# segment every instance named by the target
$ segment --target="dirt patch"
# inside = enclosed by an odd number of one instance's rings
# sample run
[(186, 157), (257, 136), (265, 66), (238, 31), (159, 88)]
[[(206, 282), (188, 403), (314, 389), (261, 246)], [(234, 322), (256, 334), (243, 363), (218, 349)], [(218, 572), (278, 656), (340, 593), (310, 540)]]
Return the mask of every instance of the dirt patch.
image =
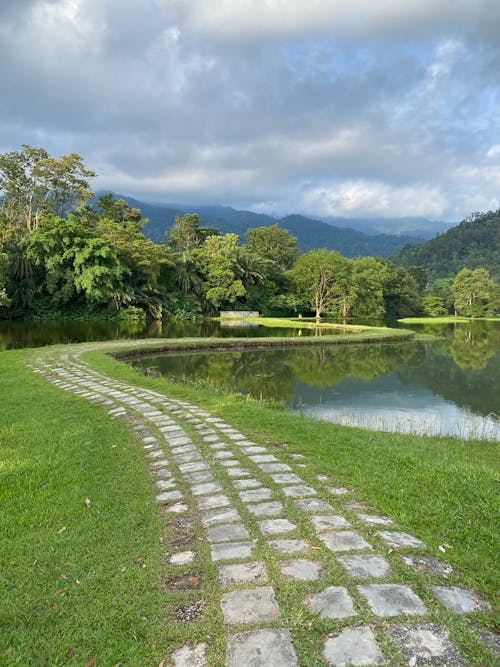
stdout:
[(178, 576), (172, 576), (167, 578), (162, 586), (166, 591), (177, 590), (195, 590), (200, 588), (202, 583), (202, 578), (200, 572), (191, 572)]

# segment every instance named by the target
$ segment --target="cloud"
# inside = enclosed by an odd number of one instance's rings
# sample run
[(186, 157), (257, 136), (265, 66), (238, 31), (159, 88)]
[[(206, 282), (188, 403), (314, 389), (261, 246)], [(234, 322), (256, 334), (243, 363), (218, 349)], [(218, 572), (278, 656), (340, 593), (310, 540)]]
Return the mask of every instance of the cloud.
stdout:
[(297, 211), (319, 215), (425, 215), (455, 220), (498, 197), (499, 95), (500, 48), (496, 38), (500, 24), (500, 4), (492, 1), (385, 0), (383, 13), (372, 0), (353, 3), (346, 0), (266, 0), (143, 0), (25, 0), (14, 3), (10, 0), (0, 4), (0, 62), (2, 85), (0, 104), (0, 151), (17, 150), (22, 143), (45, 146), (54, 155), (77, 150), (100, 175), (97, 185), (154, 200), (238, 204), (281, 214)]

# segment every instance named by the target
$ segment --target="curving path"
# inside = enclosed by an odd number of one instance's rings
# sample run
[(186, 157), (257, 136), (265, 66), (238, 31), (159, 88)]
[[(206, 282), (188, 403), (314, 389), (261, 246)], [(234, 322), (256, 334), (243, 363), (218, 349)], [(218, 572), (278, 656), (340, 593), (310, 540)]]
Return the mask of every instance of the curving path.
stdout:
[[(353, 489), (332, 486), (327, 477), (319, 474), (314, 485), (305, 483), (300, 474), (308, 465), (301, 455), (281, 456), (275, 449), (257, 444), (227, 422), (189, 403), (117, 381), (97, 371), (79, 357), (82, 352), (104, 346), (90, 345), (40, 352), (31, 368), (59, 387), (107, 407), (111, 417), (128, 419), (143, 447), (157, 488), (157, 500), (173, 520), (190, 511), (203, 526), (220, 587), (220, 607), (227, 634), (227, 667), (292, 667), (299, 664), (350, 665), (464, 665), (469, 664), (451, 639), (447, 627), (431, 621), (433, 613), (444, 608), (454, 615), (489, 610), (490, 604), (471, 591), (447, 584), (453, 568), (427, 553), (425, 543), (401, 530), (390, 517), (376, 515), (370, 507), (357, 501)], [(303, 621), (323, 634), (321, 650), (311, 662), (299, 662), (294, 644), (294, 628), (276, 592), (283, 582), (297, 582), (297, 604), (303, 611)], [(201, 667), (210, 664), (208, 643), (179, 646), (170, 657), (176, 667)], [(176, 549), (169, 556), (171, 569), (185, 574), (198, 557), (196, 550)], [(395, 554), (404, 570), (423, 573), (420, 589), (428, 592), (424, 599), (395, 571), (391, 561)], [(203, 609), (187, 606), (178, 622), (194, 622)], [(330, 622), (335, 632), (324, 631)]]

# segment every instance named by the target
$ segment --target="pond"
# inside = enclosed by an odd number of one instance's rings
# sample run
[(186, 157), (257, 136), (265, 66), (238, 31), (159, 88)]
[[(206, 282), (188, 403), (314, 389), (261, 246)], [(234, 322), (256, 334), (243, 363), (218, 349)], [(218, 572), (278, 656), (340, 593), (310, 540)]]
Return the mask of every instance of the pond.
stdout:
[(182, 381), (214, 386), (229, 392), (237, 392), (264, 400), (283, 401), (292, 411), (339, 423), (376, 429), (432, 435), (453, 435), (463, 438), (481, 437), (500, 440), (500, 321), (438, 325), (414, 326), (415, 330), (436, 336), (433, 340), (394, 344), (332, 347), (261, 349), (221, 352), (173, 353), (138, 358), (130, 361), (135, 367)]
[[(135, 339), (157, 337), (175, 338), (190, 337), (256, 337), (279, 336), (286, 337), (316, 335), (316, 329), (296, 329), (275, 327), (271, 328), (249, 322), (233, 321), (220, 322), (216, 320), (169, 322), (138, 322), (122, 320), (59, 320), (25, 321), (0, 321), (0, 351), (4, 350), (28, 347), (37, 347), (60, 343), (64, 344), (124, 339)], [(320, 328), (319, 332), (331, 334), (337, 332)]]

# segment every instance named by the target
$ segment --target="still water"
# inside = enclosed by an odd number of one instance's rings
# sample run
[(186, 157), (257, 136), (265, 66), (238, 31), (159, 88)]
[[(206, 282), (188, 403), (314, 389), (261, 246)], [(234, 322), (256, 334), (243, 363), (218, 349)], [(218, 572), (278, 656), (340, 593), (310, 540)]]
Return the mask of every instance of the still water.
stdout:
[(453, 435), (463, 438), (481, 437), (500, 441), (500, 323), (475, 322), (471, 324), (417, 327), (420, 332), (434, 335), (434, 340), (381, 345), (233, 351), (227, 352), (172, 353), (135, 359), (131, 363), (140, 369), (163, 374), (178, 381), (213, 386), (229, 392), (237, 392), (264, 400), (283, 401), (292, 411), (334, 422), (377, 429), (431, 435)]

